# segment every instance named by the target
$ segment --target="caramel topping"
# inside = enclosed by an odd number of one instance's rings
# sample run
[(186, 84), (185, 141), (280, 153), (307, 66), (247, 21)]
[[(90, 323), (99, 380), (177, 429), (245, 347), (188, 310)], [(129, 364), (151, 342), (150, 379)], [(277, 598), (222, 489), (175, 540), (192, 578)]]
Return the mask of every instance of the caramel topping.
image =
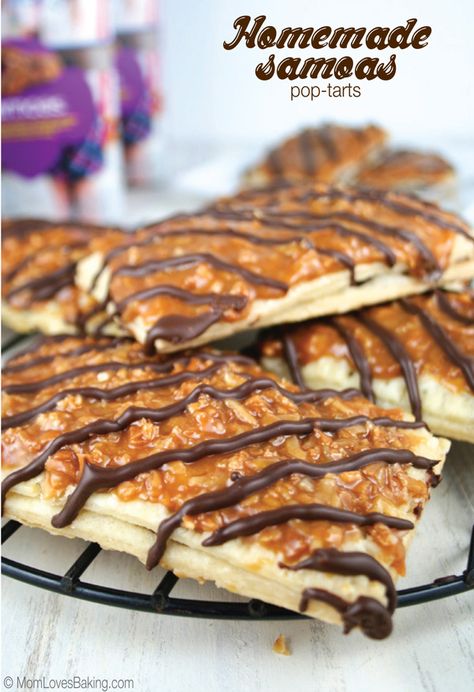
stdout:
[[(10, 472), (2, 487), (5, 494), (17, 483), (37, 476), (44, 470), (41, 487), (44, 498), (68, 496), (62, 511), (52, 519), (55, 526), (64, 526), (74, 518), (92, 492), (113, 492), (123, 501), (138, 499), (163, 505), (171, 514), (158, 528), (157, 541), (149, 556), (150, 568), (159, 560), (170, 534), (181, 524), (200, 533), (208, 533), (206, 544), (215, 545), (238, 535), (251, 542), (258, 541), (288, 563), (309, 557), (316, 548), (337, 548), (346, 540), (369, 535), (384, 565), (403, 573), (404, 563), (403, 531), (411, 529), (416, 509), (427, 500), (432, 468), (437, 462), (411, 453), (419, 424), (402, 420), (400, 412), (385, 413), (350, 390), (346, 393), (303, 391), (262, 371), (254, 362), (243, 356), (200, 351), (171, 358), (147, 358), (137, 344), (124, 340), (67, 339), (42, 341), (34, 352), (24, 353), (6, 365), (4, 376), (3, 464)], [(409, 473), (412, 466), (426, 470), (426, 480), (416, 479)]]

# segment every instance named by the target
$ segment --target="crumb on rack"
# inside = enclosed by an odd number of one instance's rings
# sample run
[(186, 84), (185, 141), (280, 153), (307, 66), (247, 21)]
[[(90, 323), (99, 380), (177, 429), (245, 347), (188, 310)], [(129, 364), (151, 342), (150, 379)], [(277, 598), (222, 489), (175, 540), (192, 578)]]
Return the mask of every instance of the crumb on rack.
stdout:
[(284, 635), (280, 634), (274, 642), (272, 649), (276, 654), (287, 656), (291, 655), (290, 652), (287, 641)]

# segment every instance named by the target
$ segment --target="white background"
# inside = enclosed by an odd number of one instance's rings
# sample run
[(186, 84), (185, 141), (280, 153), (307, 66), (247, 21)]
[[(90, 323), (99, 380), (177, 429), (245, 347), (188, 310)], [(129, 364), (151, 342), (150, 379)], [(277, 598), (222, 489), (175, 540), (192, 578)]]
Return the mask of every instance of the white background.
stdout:
[[(471, 75), (473, 52), (474, 1), (468, 0), (398, 0), (394, 2), (379, 0), (339, 0), (335, 2), (312, 0), (207, 0), (196, 2), (189, 0), (161, 0), (164, 80), (165, 84), (165, 130), (171, 138), (243, 142), (266, 142), (303, 125), (331, 119), (346, 122), (374, 121), (384, 125), (399, 139), (429, 141), (433, 147), (446, 136), (450, 138), (474, 139), (474, 82)], [(407, 19), (417, 17), (420, 25), (429, 24), (433, 30), (427, 48), (397, 50), (397, 73), (391, 81), (360, 82), (363, 93), (360, 98), (331, 99), (326, 96), (314, 102), (291, 102), (289, 98), (290, 81), (274, 78), (266, 82), (259, 81), (254, 74), (255, 66), (273, 51), (282, 57), (297, 55), (299, 51), (249, 48), (242, 43), (232, 51), (223, 50), (222, 43), (234, 37), (233, 21), (242, 14), (258, 15), (265, 14), (269, 23), (281, 29), (287, 26), (344, 26), (367, 27), (404, 25)], [(362, 47), (357, 50), (305, 50), (304, 57), (348, 54), (357, 59), (367, 55), (389, 57), (393, 51), (371, 51)], [(359, 83), (353, 78), (332, 84)], [(311, 84), (310, 80), (292, 82), (292, 84)]]

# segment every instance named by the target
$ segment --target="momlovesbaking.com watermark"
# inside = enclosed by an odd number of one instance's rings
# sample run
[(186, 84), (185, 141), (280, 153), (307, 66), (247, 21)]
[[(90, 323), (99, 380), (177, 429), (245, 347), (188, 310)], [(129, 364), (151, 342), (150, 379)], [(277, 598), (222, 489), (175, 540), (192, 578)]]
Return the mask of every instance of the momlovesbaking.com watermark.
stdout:
[(61, 678), (49, 678), (45, 676), (36, 677), (18, 676), (13, 677), (8, 675), (3, 678), (3, 685), (5, 689), (17, 691), (22, 690), (99, 690), (102, 692), (108, 692), (111, 690), (134, 690), (134, 680), (123, 678), (104, 678), (89, 676), (73, 676)]

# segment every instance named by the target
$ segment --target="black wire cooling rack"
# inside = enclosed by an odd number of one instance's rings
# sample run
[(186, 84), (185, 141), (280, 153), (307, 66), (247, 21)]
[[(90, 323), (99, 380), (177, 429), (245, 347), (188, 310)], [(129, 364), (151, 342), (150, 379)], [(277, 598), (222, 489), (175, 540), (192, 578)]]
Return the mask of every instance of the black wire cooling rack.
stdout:
[[(102, 550), (97, 543), (90, 543), (63, 575), (54, 574), (10, 559), (2, 556), (2, 574), (18, 580), (50, 591), (93, 602), (134, 610), (172, 615), (218, 619), (253, 620), (279, 620), (302, 619), (306, 616), (252, 599), (246, 603), (236, 602), (213, 601), (172, 597), (171, 592), (180, 579), (170, 571), (166, 573), (152, 593), (132, 592), (84, 582), (80, 578)], [(406, 607), (444, 598), (466, 592), (474, 588), (474, 527), (473, 525), (465, 570), (460, 575), (452, 575), (436, 578), (430, 583), (398, 591), (397, 608)], [(2, 528), (2, 545), (18, 530), (28, 531), (29, 527), (24, 527), (18, 522), (10, 520)], [(18, 345), (26, 338), (14, 334), (3, 347), (4, 354)]]

